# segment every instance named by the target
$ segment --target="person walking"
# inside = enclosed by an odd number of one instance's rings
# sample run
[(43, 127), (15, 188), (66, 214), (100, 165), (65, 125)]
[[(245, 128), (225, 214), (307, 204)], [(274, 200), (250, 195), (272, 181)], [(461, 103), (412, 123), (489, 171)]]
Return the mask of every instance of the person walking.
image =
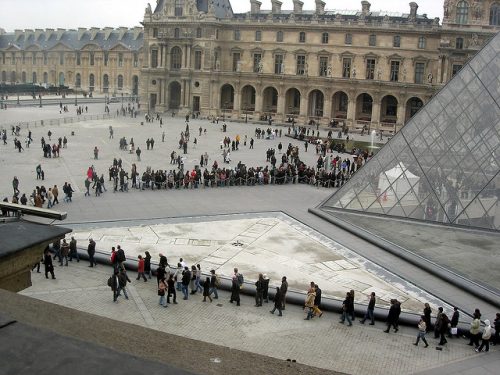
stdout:
[(55, 204), (59, 204), (58, 197), (59, 190), (58, 189), (57, 185), (53, 185), (55, 186), (52, 189), (52, 193), (54, 198), (53, 201), (54, 206)]
[(137, 160), (140, 161), (141, 161), (141, 152), (142, 152), (140, 148), (141, 147), (137, 147), (136, 153), (137, 157)]
[(481, 345), (477, 348), (474, 350), (477, 352), (481, 352), (485, 347), (485, 352), (489, 352), (489, 342), (491, 338), (492, 328), (488, 319), (484, 320), (485, 326), (481, 337), (482, 339)]
[(460, 314), (458, 308), (459, 307), (454, 307), (454, 311), (450, 322), (450, 329), (448, 337), (452, 339), (453, 335), (457, 336), (458, 338), (458, 326)]
[(342, 316), (340, 322), (340, 323), (344, 324), (346, 319), (348, 323), (348, 326), (352, 326), (351, 316), (350, 311), (350, 307), (351, 301), (350, 292), (347, 292), (344, 300), (342, 306)]
[(425, 336), (427, 332), (427, 328), (426, 324), (425, 317), (426, 316), (422, 315), (420, 320), (418, 324), (418, 333), (416, 341), (413, 345), (417, 346), (421, 338), (424, 343), (426, 348), (429, 346)]
[(65, 262), (64, 266), (68, 266), (68, 261), (69, 249), (70, 251), (69, 245), (66, 240), (67, 239), (63, 239), (63, 242), (61, 246), (61, 255), (62, 259), (61, 260), (61, 265), (64, 260)]
[(318, 285), (314, 283), (311, 283), (311, 287), (314, 287), (316, 295), (314, 301), (313, 311), (315, 316), (322, 317), (323, 313), (320, 309), (321, 301), (321, 296), (322, 292)]
[(191, 273), (188, 266), (185, 266), (182, 275), (182, 292), (184, 296), (183, 298), (184, 300), (188, 300), (188, 294), (189, 296), (188, 290), (191, 279)]
[(120, 268), (118, 276), (119, 285), (117, 295), (117, 297), (120, 296), (121, 291), (123, 291), (124, 296), (127, 300), (129, 299), (126, 288), (127, 282), (127, 277), (124, 270)]
[(97, 160), (98, 160), (98, 155), (99, 151), (97, 147), (96, 145), (93, 151), (94, 155), (94, 159)]
[(206, 302), (206, 298), (208, 298), (212, 303), (212, 299), (210, 295), (210, 277), (206, 277), (206, 279), (204, 283), (203, 284), (203, 302)]
[(367, 309), (363, 318), (359, 323), (364, 324), (367, 319), (370, 319), (370, 325), (374, 325), (374, 310), (376, 302), (376, 297), (375, 292), (374, 293), (373, 291), (369, 297), (369, 301)]
[(151, 256), (149, 252), (150, 251), (145, 251), (144, 266), (144, 271), (147, 276), (148, 274), (148, 278), (150, 279), (152, 278), (151, 263)]
[(71, 262), (73, 258), (77, 258), (76, 259), (78, 263), (80, 261), (79, 256), (77, 249), (77, 242), (75, 238), (73, 237), (72, 236), (69, 245), (69, 261)]
[(113, 292), (113, 302), (117, 302), (118, 293), (119, 289), (119, 278), (118, 280), (119, 271), (116, 269), (114, 269), (113, 274), (108, 281), (108, 284), (111, 288)]
[(165, 295), (167, 291), (167, 286), (164, 279), (162, 279), (159, 281), (158, 288), (158, 294), (160, 297), (159, 301), (159, 305), (163, 306), (165, 309), (167, 306)]
[(203, 292), (204, 290), (201, 285), (201, 268), (200, 264), (197, 264), (196, 267), (196, 278), (195, 283), (196, 291), (198, 291)]
[(87, 251), (89, 258), (90, 265), (87, 267), (94, 267), (94, 265), (96, 266), (97, 264), (94, 258), (95, 254), (96, 243), (95, 242), (91, 237), (89, 240), (89, 243)]
[(215, 272), (216, 271), (212, 269), (210, 272), (211, 273), (210, 284), (210, 294), (214, 293), (214, 299), (218, 299), (218, 292), (217, 290), (219, 286), (219, 282), (218, 277)]
[(438, 345), (446, 345), (447, 341), (445, 337), (448, 331), (448, 327), (450, 322), (449, 319), (445, 313), (442, 313), (440, 321), (440, 325), (439, 330), (440, 340)]
[(314, 300), (316, 295), (315, 290), (314, 288), (309, 288), (304, 305), (304, 311), (306, 315), (307, 316), (303, 319), (305, 320), (309, 320), (313, 318), (314, 316), (314, 309), (313, 311), (314, 304)]
[(431, 328), (431, 318), (432, 310), (429, 304), (430, 303), (425, 303), (423, 313), (427, 331), (429, 331)]
[(282, 279), (282, 283), (280, 289), (282, 305), (282, 310), (285, 310), (286, 300), (286, 296), (288, 288), (287, 276), (283, 276)]
[(398, 324), (399, 316), (401, 311), (399, 302), (395, 299), (391, 299), (391, 304), (388, 315), (387, 320), (387, 328), (384, 332), (388, 334), (392, 325), (394, 328), (394, 332), (398, 332)]
[(138, 274), (136, 280), (138, 280), (142, 277), (144, 280), (144, 282), (147, 282), (147, 279), (145, 275), (145, 261), (142, 256), (143, 255), (138, 255)]
[(167, 282), (167, 291), (168, 289), (167, 296), (167, 302), (169, 305), (170, 301), (170, 297), (174, 298), (173, 299), (173, 304), (177, 304), (176, 297), (176, 290), (175, 285), (174, 274), (170, 273)]
[(263, 274), (261, 273), (259, 273), (258, 279), (255, 283), (256, 288), (255, 303), (255, 307), (262, 307), (263, 299), (263, 282), (264, 284)]
[(470, 334), (470, 342), (466, 345), (472, 346), (473, 344), (475, 348), (479, 348), (480, 327), (480, 319), (481, 315), (479, 311), (476, 310), (473, 316), (473, 320), (471, 323), (469, 332)]
[(276, 287), (276, 290), (274, 298), (274, 308), (269, 312), (272, 314), (274, 314), (275, 310), (277, 309), (281, 318), (282, 314), (282, 299), (281, 301), (282, 295), (279, 287)]
[(195, 265), (192, 265), (191, 268), (191, 274), (190, 287), (191, 291), (190, 294), (193, 295), (197, 293), (196, 278), (196, 276), (197, 270)]
[(54, 272), (54, 267), (52, 261), (52, 257), (49, 251), (49, 248), (47, 247), (44, 252), (44, 260), (45, 276), (48, 280), (48, 273), (50, 273), (52, 277), (52, 279), (56, 279)]
[(269, 286), (270, 280), (267, 274), (264, 274), (263, 277), (263, 298), (264, 302), (268, 303), (269, 301)]
[(238, 279), (237, 273), (237, 269), (235, 269), (235, 273), (233, 274), (232, 279), (231, 292), (230, 303), (236, 302), (238, 307), (239, 305), (240, 307), (240, 285)]

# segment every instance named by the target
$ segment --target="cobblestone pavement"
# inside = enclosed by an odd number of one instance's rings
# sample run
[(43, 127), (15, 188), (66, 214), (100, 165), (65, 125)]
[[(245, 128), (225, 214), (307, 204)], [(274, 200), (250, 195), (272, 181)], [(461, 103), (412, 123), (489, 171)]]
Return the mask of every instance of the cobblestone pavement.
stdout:
[(117, 303), (112, 303), (112, 291), (105, 285), (112, 268), (100, 265), (92, 270), (87, 267), (87, 262), (73, 263), (66, 267), (56, 267), (56, 280), (45, 279), (43, 273), (33, 273), (33, 286), (20, 293), (28, 296), (79, 310), (181, 336), (282, 359), (295, 359), (298, 363), (354, 374), (408, 374), (477, 356), (463, 340), (449, 340), (449, 344), (441, 351), (435, 350), (436, 340), (429, 338), (431, 345), (427, 350), (423, 346), (413, 347), (417, 329), (402, 327), (398, 333), (383, 334), (384, 324), (378, 321), (375, 326), (361, 326), (357, 320), (352, 327), (338, 323), (338, 314), (326, 313), (322, 317), (305, 322), (302, 310), (297, 306), (288, 305), (282, 318), (270, 314), (271, 303), (257, 309), (252, 298), (243, 296), (241, 308), (229, 303), (229, 294), (221, 290), (218, 301), (204, 303), (200, 295), (191, 296), (187, 302), (179, 298), (178, 305), (171, 304), (166, 309), (158, 305), (155, 278), (145, 282), (135, 280), (135, 273), (129, 272), (132, 283), (129, 287), (129, 301), (120, 297)]

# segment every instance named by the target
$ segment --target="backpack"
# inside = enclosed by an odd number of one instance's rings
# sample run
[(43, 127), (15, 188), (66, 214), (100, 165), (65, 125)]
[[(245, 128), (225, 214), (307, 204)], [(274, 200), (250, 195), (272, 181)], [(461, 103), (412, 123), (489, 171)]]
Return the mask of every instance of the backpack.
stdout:
[(242, 274), (240, 273), (238, 273), (237, 276), (237, 280), (240, 287), (242, 287), (244, 282), (244, 278)]

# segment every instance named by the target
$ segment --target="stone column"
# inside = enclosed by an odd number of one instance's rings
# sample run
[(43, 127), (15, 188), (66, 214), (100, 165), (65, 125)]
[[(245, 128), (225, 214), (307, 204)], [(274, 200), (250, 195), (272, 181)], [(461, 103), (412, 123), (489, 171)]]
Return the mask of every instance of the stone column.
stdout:
[(326, 94), (325, 94), (324, 98), (323, 113), (323, 117), (327, 119), (326, 121), (328, 122), (331, 120), (332, 116), (332, 94), (330, 93)]
[(381, 105), (380, 96), (375, 96), (377, 97), (373, 97), (372, 112), (372, 119), (370, 128), (371, 130), (375, 129), (379, 129), (380, 123)]
[(406, 111), (406, 104), (403, 98), (402, 100), (398, 101), (397, 114), (397, 120), (396, 125), (397, 129), (395, 129), (395, 131), (399, 130), (404, 124), (405, 123)]
[(354, 98), (349, 98), (348, 103), (347, 116), (346, 121), (346, 125), (350, 127), (354, 127), (356, 122), (356, 99)]

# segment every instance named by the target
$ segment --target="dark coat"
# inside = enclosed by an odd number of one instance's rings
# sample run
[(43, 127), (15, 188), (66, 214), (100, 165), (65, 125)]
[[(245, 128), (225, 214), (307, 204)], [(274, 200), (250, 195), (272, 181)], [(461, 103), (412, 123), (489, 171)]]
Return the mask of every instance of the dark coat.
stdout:
[(93, 256), (95, 254), (95, 250), (96, 244), (93, 240), (92, 242), (90, 242), (88, 246), (88, 251), (87, 249), (89, 256)]

